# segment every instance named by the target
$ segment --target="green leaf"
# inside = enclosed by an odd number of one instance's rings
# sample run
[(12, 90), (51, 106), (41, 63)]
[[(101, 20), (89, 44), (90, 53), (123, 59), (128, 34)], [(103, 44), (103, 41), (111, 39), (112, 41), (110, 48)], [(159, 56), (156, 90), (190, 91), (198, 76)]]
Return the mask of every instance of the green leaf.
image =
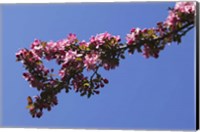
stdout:
[(45, 48), (47, 43), (46, 42), (42, 42), (41, 44), (43, 47), (44, 48)]
[(39, 65), (43, 63), (41, 61), (37, 61), (36, 64)]
[(34, 107), (34, 105), (32, 104), (28, 105), (27, 104), (26, 108), (29, 109)]
[(29, 96), (28, 95), (27, 100), (29, 105), (33, 104), (33, 101), (31, 97)]
[(180, 21), (178, 24), (178, 28), (181, 28), (182, 27), (182, 23)]
[(86, 51), (89, 51), (91, 49), (88, 47), (87, 46)]
[(80, 57), (76, 58), (76, 61), (82, 61), (82, 59), (83, 58)]
[(91, 85), (88, 83), (84, 83), (83, 87), (84, 86), (85, 87), (89, 87)]
[(151, 36), (154, 34), (154, 30), (153, 29), (149, 29), (151, 30), (148, 30), (148, 35)]
[(159, 37), (158, 36), (154, 34), (151, 36), (155, 39)]

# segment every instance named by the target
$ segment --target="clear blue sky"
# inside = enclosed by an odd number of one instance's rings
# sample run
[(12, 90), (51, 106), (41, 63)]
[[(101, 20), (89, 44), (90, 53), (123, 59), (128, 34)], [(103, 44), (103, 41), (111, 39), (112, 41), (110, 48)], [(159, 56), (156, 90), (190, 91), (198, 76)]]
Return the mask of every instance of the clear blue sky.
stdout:
[[(156, 22), (165, 20), (168, 14), (167, 7), (173, 7), (175, 3), (171, 2), (163, 3), (134, 3), (86, 4), (31, 4), (3, 5), (2, 9), (3, 17), (3, 48), (3, 83), (3, 127), (22, 127), (67, 128), (90, 128), (113, 129), (143, 129), (191, 130), (195, 129), (195, 104), (194, 63), (194, 35), (194, 30), (191, 30), (183, 39), (180, 46), (174, 43), (163, 51), (158, 59), (145, 59), (142, 55), (137, 53), (132, 56), (127, 55), (127, 59), (121, 61), (120, 65), (116, 70), (108, 71), (101, 71), (102, 75), (108, 78), (110, 82), (104, 89), (101, 89), (100, 95), (92, 96), (89, 100), (85, 97), (81, 97), (73, 91), (68, 94), (62, 93), (58, 96), (59, 100), (59, 105), (53, 108), (51, 112), (45, 111), (44, 116), (39, 119), (30, 116), (26, 108), (26, 97), (38, 94), (37, 89), (30, 88), (28, 83), (22, 77), (22, 72), (25, 71), (21, 63), (15, 62), (15, 53), (21, 48), (29, 48), (32, 41), (36, 38), (48, 41), (61, 39), (71, 32), (76, 33), (79, 39), (88, 41), (91, 35), (95, 35), (107, 31), (115, 35), (120, 35), (125, 42), (125, 35), (129, 32), (132, 27), (146, 28), (155, 26)], [(50, 66), (56, 66), (52, 62)]]

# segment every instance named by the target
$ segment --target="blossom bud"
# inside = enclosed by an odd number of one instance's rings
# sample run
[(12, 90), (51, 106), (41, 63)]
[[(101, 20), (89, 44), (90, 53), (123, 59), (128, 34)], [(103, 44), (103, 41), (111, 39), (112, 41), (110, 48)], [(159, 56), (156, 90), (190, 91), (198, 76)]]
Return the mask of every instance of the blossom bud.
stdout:
[(39, 118), (41, 117), (43, 113), (41, 112), (39, 112), (35, 115)]
[(94, 93), (99, 94), (101, 92), (99, 91), (94, 91)]
[(104, 80), (103, 78), (104, 83), (107, 84), (110, 82), (105, 78)]
[(100, 87), (103, 88), (104, 86), (103, 82), (102, 84), (101, 82)]
[(46, 109), (49, 111), (51, 111), (51, 107), (50, 106)]

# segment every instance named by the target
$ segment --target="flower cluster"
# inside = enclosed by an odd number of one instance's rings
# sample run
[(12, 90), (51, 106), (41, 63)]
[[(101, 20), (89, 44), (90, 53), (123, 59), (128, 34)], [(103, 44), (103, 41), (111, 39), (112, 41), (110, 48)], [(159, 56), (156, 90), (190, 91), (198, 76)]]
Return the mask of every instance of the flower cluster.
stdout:
[(85, 66), (87, 70), (93, 70), (97, 68), (97, 65), (99, 61), (99, 57), (98, 53), (90, 53), (92, 54), (88, 54), (85, 56), (84, 65)]
[(176, 27), (182, 24), (182, 23), (190, 21), (194, 21), (195, 11), (196, 6), (196, 2), (177, 2), (177, 3), (174, 8), (169, 10), (169, 14), (165, 22), (166, 26), (173, 28), (178, 28)]
[(121, 40), (119, 35), (117, 36), (113, 36), (107, 32), (99, 34), (95, 35), (97, 36), (92, 36), (90, 39), (90, 45), (94, 45), (96, 48), (97, 49), (102, 45), (106, 44), (110, 44), (110, 46), (113, 45), (117, 44)]
[(128, 45), (135, 44), (137, 44), (135, 42), (138, 38), (141, 33), (142, 33), (140, 29), (141, 28), (135, 28), (131, 29), (131, 31), (129, 35), (128, 33), (126, 37), (127, 43)]
[[(111, 56), (110, 49), (116, 49), (119, 47), (120, 37), (112, 35), (106, 32), (90, 37), (95, 39), (92, 39), (88, 42), (78, 40), (75, 34), (69, 34), (65, 39), (54, 42), (53, 41), (45, 42), (37, 39), (31, 44), (30, 49), (23, 49), (19, 50), (16, 54), (17, 61), (21, 61), (28, 72), (23, 73), (23, 76), (27, 82), (28, 81), (31, 87), (35, 88), (42, 93), (38, 96), (33, 103), (28, 103), (28, 107), (32, 116), (35, 117), (41, 117), (43, 109), (51, 110), (51, 107), (57, 104), (56, 96), (63, 88), (67, 93), (72, 87), (76, 92), (80, 92), (80, 96), (86, 95), (89, 97), (92, 95), (101, 93), (98, 89), (100, 87), (104, 87), (104, 85), (108, 83), (108, 80), (104, 78), (97, 72), (100, 67), (105, 67), (108, 71), (109, 67), (116, 67), (117, 63), (116, 65), (105, 56)], [(57, 78), (52, 76), (54, 73), (54, 69), (50, 69), (46, 68), (43, 64), (43, 60), (56, 60), (57, 64), (61, 66)], [(89, 71), (94, 71), (93, 75), (89, 76), (85, 76), (82, 74), (84, 70)], [(117, 51), (113, 51), (112, 56), (117, 59)]]
[[(169, 11), (169, 15), (165, 22), (158, 22), (156, 27), (147, 29), (134, 28), (127, 34), (126, 39), (127, 40), (125, 44), (120, 43), (121, 39), (120, 36), (114, 36), (107, 32), (99, 34), (90, 38), (89, 42), (84, 41), (79, 41), (76, 35), (71, 33), (65, 38), (56, 42), (52, 41), (47, 42), (36, 39), (34, 40), (29, 49), (21, 49), (16, 54), (16, 60), (22, 62), (22, 63), (27, 71), (22, 74), (25, 80), (29, 82), (30, 86), (37, 89), (40, 93), (40, 95), (35, 96), (33, 100), (29, 95), (28, 100), (28, 106), (30, 114), (34, 117), (41, 117), (43, 113), (43, 109), (50, 111), (52, 107), (58, 104), (57, 95), (59, 93), (64, 89), (67, 94), (72, 88), (82, 96), (87, 95), (88, 99), (92, 95), (100, 93), (99, 88), (103, 88), (109, 82), (106, 78), (102, 77), (98, 70), (103, 67), (106, 70), (114, 69), (119, 65), (120, 59), (124, 59), (126, 49), (131, 55), (136, 51), (141, 52), (145, 58), (153, 57), (158, 59), (160, 51), (164, 49), (165, 45), (172, 42), (181, 42), (181, 37), (186, 33), (194, 26), (195, 6), (195, 2), (178, 2), (175, 7)], [(43, 60), (52, 61), (50, 60), (55, 60), (60, 67), (59, 72), (57, 77), (53, 77), (54, 69), (49, 69), (44, 66)], [(82, 73), (85, 71), (91, 72), (93, 74), (86, 76)]]
[(43, 114), (43, 109), (47, 109), (49, 111), (52, 109), (50, 108), (58, 104), (57, 97), (54, 95), (49, 95), (48, 98), (49, 96), (48, 100), (46, 99), (47, 100), (42, 99), (42, 96), (45, 96), (44, 92), (43, 94), (42, 92), (41, 97), (40, 96), (36, 96), (34, 97), (35, 101), (34, 103), (33, 100), (30, 96), (28, 96), (27, 100), (28, 102), (28, 104), (27, 109), (28, 107), (30, 111), (30, 115), (31, 113), (32, 117), (36, 117), (40, 118)]
[[(174, 9), (169, 9), (169, 14), (165, 22), (158, 22), (156, 27), (147, 29), (146, 27), (145, 29), (135, 28), (131, 29), (130, 33), (126, 35), (126, 42), (128, 46), (129, 52), (130, 53), (134, 53), (135, 50), (139, 51), (137, 52), (142, 52), (144, 57), (147, 58), (151, 57), (158, 58), (160, 51), (164, 49), (165, 45), (170, 43), (172, 42), (176, 42), (180, 43), (181, 41), (181, 37), (189, 30), (193, 27), (194, 22), (195, 12), (196, 2), (177, 2)], [(185, 29), (182, 28), (184, 27)]]

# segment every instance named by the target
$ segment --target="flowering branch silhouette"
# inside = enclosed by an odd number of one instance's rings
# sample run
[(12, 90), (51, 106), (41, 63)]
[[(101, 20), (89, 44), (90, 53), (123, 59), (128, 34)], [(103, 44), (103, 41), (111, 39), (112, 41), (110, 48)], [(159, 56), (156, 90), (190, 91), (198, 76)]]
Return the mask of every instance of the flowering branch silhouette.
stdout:
[[(157, 58), (159, 57), (159, 53), (164, 49), (167, 44), (174, 42), (181, 43), (181, 38), (190, 30), (194, 27), (196, 2), (177, 2), (174, 8), (169, 9), (169, 15), (165, 21), (157, 23), (156, 27), (147, 29), (133, 28), (126, 36), (126, 43), (121, 43), (120, 36), (116, 36), (112, 35), (107, 32), (99, 34), (91, 37), (89, 42), (84, 41), (79, 41), (75, 34), (70, 34), (64, 39), (55, 42), (51, 41), (47, 42), (36, 39), (31, 45), (30, 49), (25, 48), (18, 51), (16, 54), (17, 61), (21, 61), (27, 72), (23, 73), (25, 80), (29, 82), (31, 87), (35, 88), (41, 93), (33, 98), (28, 95), (28, 105), (27, 107), (32, 117), (36, 117), (40, 118), (43, 114), (43, 110), (46, 109), (50, 111), (52, 107), (58, 104), (57, 96), (63, 89), (67, 93), (73, 89), (77, 92), (79, 92), (82, 97), (86, 95), (89, 99), (92, 95), (100, 93), (100, 88), (102, 88), (109, 83), (108, 79), (102, 77), (98, 70), (101, 68), (108, 70), (115, 69), (119, 64), (121, 59), (125, 59), (125, 53), (127, 50), (130, 54), (134, 54), (136, 51), (140, 53), (146, 58), (152, 57)], [(49, 69), (45, 67), (43, 61), (44, 59), (49, 60), (56, 60), (57, 64), (61, 66), (59, 73), (57, 78), (53, 76), (54, 69)], [(83, 74), (84, 71), (93, 72), (93, 74), (89, 76)]]

